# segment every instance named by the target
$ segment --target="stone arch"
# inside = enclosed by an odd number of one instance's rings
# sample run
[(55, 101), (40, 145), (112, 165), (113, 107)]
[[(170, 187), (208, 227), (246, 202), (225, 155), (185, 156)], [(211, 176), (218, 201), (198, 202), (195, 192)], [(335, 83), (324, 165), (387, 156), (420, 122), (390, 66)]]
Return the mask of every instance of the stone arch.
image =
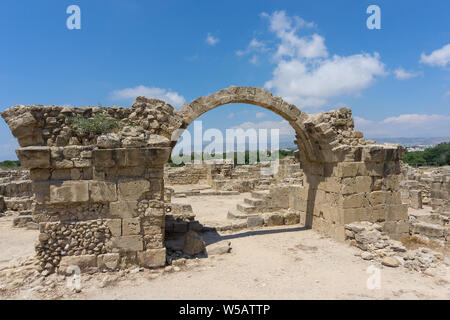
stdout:
[[(305, 160), (319, 162), (324, 160), (320, 150), (313, 143), (317, 140), (307, 130), (305, 126), (305, 121), (309, 118), (306, 113), (298, 109), (295, 105), (287, 103), (280, 96), (275, 96), (270, 92), (262, 88), (256, 87), (240, 87), (232, 86), (206, 96), (199, 97), (188, 104), (184, 104), (178, 114), (182, 120), (181, 130), (185, 128), (196, 119), (207, 112), (221, 106), (234, 103), (245, 103), (261, 107), (272, 111), (286, 120), (296, 132), (297, 142), (299, 149), (304, 151)], [(173, 140), (178, 141), (179, 134)]]
[[(170, 140), (177, 129), (184, 129), (200, 115), (221, 105), (232, 103), (247, 103), (266, 108), (278, 114), (288, 121), (295, 131), (307, 180), (305, 189), (298, 193), (298, 205), (309, 218), (307, 224), (340, 240), (345, 240), (345, 224), (365, 220), (382, 223), (386, 232), (397, 238), (408, 232), (406, 205), (402, 205), (399, 191), (400, 165), (403, 149), (397, 145), (378, 145), (371, 141), (365, 141), (361, 132), (353, 130), (353, 121), (350, 110), (345, 108), (318, 114), (307, 114), (261, 88), (243, 87), (231, 87), (197, 99), (177, 110), (162, 100), (137, 97), (131, 108), (109, 107), (88, 107), (80, 108), (34, 105), (30, 106), (16, 105), (1, 113), (21, 147), (16, 152), (23, 167), (30, 169), (34, 197), (33, 219), (40, 224), (40, 235), (35, 247), (43, 272), (50, 272), (68, 265), (77, 264), (86, 268), (117, 269), (133, 262), (150, 268), (165, 265), (164, 230), (165, 224), (164, 181), (164, 166), (169, 158), (174, 139)], [(70, 125), (72, 117), (91, 119), (98, 113), (126, 124), (116, 133), (79, 132)]]

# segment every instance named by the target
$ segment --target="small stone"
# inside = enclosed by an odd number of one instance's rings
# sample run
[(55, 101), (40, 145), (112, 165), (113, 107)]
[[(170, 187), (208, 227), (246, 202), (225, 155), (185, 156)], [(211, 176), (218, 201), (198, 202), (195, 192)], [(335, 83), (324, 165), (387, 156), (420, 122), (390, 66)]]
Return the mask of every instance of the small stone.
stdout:
[(388, 257), (384, 257), (382, 261), (382, 265), (384, 265), (390, 267), (397, 267), (401, 264), (399, 262), (396, 258), (392, 257), (390, 257), (386, 256)]
[(368, 252), (364, 252), (361, 254), (361, 258), (365, 260), (372, 260), (374, 257), (372, 253)]

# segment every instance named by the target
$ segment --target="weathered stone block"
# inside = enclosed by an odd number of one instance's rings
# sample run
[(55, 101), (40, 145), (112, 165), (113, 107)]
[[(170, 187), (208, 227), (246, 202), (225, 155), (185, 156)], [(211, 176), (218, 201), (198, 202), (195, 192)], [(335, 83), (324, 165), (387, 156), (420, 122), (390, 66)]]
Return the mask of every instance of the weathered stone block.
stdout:
[(122, 236), (122, 219), (106, 219), (105, 222), (106, 225), (109, 229), (111, 233), (111, 235), (115, 237)]
[(130, 218), (136, 217), (138, 215), (137, 210), (137, 201), (116, 201), (118, 202), (113, 202), (109, 203), (110, 209), (109, 213), (111, 217)]
[(30, 179), (33, 180), (46, 180), (50, 179), (51, 174), (49, 169), (33, 168), (35, 169), (30, 169)]
[(136, 201), (141, 198), (143, 194), (150, 191), (150, 181), (143, 179), (120, 179), (118, 183), (118, 190), (119, 200), (132, 201)]
[(140, 218), (127, 218), (122, 220), (122, 231), (124, 236), (131, 235), (137, 235), (141, 233), (141, 229)]
[(97, 260), (97, 265), (99, 269), (104, 270), (115, 270), (119, 267), (120, 259), (120, 254), (116, 253), (110, 253), (106, 254), (98, 255)]
[(113, 237), (108, 241), (107, 245), (112, 251), (113, 252), (120, 252), (124, 251), (125, 252), (130, 251), (134, 252), (143, 250), (143, 240), (142, 236), (138, 235), (131, 235), (129, 236)]
[(16, 153), (21, 163), (21, 166), (25, 168), (51, 168), (50, 157), (50, 147), (26, 147), (16, 150)]
[(112, 182), (102, 181), (91, 181), (89, 184), (90, 193), (91, 199), (93, 202), (112, 202), (117, 201), (117, 197), (116, 184)]
[(383, 191), (373, 191), (368, 195), (370, 203), (370, 205), (375, 206), (386, 203), (387, 196), (387, 192)]
[(401, 204), (399, 205), (386, 205), (385, 210), (385, 220), (388, 221), (407, 220), (408, 218), (408, 208), (406, 204)]
[(165, 266), (166, 262), (166, 248), (161, 248), (159, 249), (147, 249), (146, 251), (140, 252), (138, 254), (138, 261), (140, 266), (148, 268), (154, 268), (161, 267)]
[(104, 168), (112, 167), (116, 165), (115, 158), (114, 149), (96, 149), (98, 150), (93, 150), (92, 155), (93, 163), (95, 167)]
[(367, 207), (368, 205), (368, 201), (365, 193), (356, 193), (358, 194), (353, 194), (345, 196), (341, 198), (340, 205), (344, 208), (356, 208)]
[(89, 201), (89, 185), (87, 181), (63, 181), (62, 183), (50, 185), (50, 202), (53, 203), (79, 202), (85, 202)]
[(39, 203), (42, 203), (50, 201), (50, 182), (48, 181), (33, 181), (32, 184), (32, 191), (35, 197), (35, 201)]
[[(69, 267), (79, 267), (81, 272), (89, 270), (90, 268), (94, 268), (97, 267), (97, 256), (95, 255), (81, 255), (79, 256), (63, 256), (61, 259), (59, 269), (60, 267), (60, 272), (64, 274), (71, 274), (71, 268)], [(74, 269), (72, 269), (73, 273)]]
[(254, 216), (248, 216), (247, 219), (247, 227), (251, 228), (252, 227), (259, 227), (264, 225), (264, 218), (260, 216), (256, 216), (256, 215)]

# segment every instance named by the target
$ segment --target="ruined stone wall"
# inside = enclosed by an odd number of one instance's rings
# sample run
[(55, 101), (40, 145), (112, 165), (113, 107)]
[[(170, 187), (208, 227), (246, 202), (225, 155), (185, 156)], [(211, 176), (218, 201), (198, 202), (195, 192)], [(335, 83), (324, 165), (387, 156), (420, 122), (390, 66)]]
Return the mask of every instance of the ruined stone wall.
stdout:
[(403, 163), (402, 168), (403, 180), (400, 185), (400, 188), (403, 202), (409, 205), (409, 207), (417, 209), (422, 208), (422, 204), (431, 206), (434, 211), (444, 213), (450, 213), (450, 207), (449, 195), (450, 185), (450, 167), (429, 167), (413, 168)]
[(164, 193), (163, 168), (170, 155), (170, 141), (165, 137), (154, 133), (167, 134), (168, 129), (162, 125), (149, 125), (148, 130), (132, 125), (123, 127), (117, 132), (101, 134), (80, 134), (69, 125), (70, 116), (83, 115), (87, 119), (98, 112), (127, 121), (131, 118), (138, 122), (149, 120), (161, 110), (163, 116), (168, 106), (160, 101), (152, 105), (153, 109), (142, 112), (142, 105), (153, 101), (139, 98), (132, 108), (71, 108), (36, 106), (16, 106), (2, 113), (22, 147), (16, 152), (23, 167), (30, 169), (31, 188), (34, 195), (33, 220), (39, 223), (40, 235), (35, 247), (43, 272), (50, 272), (71, 263), (92, 268), (103, 268), (109, 265), (112, 269), (128, 264), (136, 264), (148, 267), (157, 267), (165, 264), (164, 232)]
[[(362, 133), (353, 129), (353, 121), (350, 110), (345, 108), (320, 114), (308, 115), (262, 88), (231, 87), (187, 103), (178, 111), (163, 101), (138, 97), (131, 108), (99, 108), (95, 107), (75, 108), (48, 106), (15, 106), (1, 113), (21, 146), (17, 154), (24, 168), (29, 168), (35, 202), (33, 209), (33, 219), (39, 223), (40, 234), (36, 249), (45, 273), (70, 264), (84, 265), (88, 268), (101, 268), (105, 266), (122, 266), (132, 262), (147, 267), (161, 266), (165, 264), (164, 231), (165, 222), (164, 183), (164, 166), (168, 161), (171, 151), (183, 129), (202, 114), (219, 106), (230, 103), (250, 103), (273, 111), (287, 120), (295, 130), (300, 159), (305, 176), (303, 188), (293, 189), (298, 195), (307, 226), (323, 231), (337, 239), (344, 240), (344, 224), (363, 220), (384, 222), (385, 231), (395, 236), (403, 235), (407, 217), (406, 206), (402, 205), (399, 191), (401, 146), (377, 145), (363, 139)], [(102, 132), (79, 130), (73, 126), (72, 118), (93, 119), (99, 113), (121, 122), (114, 132)], [(232, 177), (232, 169), (225, 166), (220, 170), (223, 177)], [(216, 171), (210, 176), (214, 181)]]
[(164, 173), (164, 179), (166, 184), (171, 185), (199, 184), (207, 182), (208, 172), (208, 167), (203, 164), (190, 164), (188, 163), (181, 167), (171, 167), (168, 165), (166, 165)]

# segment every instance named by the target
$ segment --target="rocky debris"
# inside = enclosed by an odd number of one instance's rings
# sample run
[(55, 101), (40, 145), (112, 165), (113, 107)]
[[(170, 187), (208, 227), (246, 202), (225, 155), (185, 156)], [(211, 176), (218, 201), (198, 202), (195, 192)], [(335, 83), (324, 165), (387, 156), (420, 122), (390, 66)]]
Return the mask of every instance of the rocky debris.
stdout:
[(402, 242), (390, 239), (387, 235), (382, 232), (382, 227), (375, 223), (363, 221), (364, 222), (353, 223), (345, 225), (345, 232), (346, 240), (352, 245), (362, 250), (358, 254), (362, 259), (380, 262), (383, 266), (396, 267), (402, 266), (410, 270), (423, 271), (430, 268), (434, 268), (443, 261), (443, 254), (432, 250), (428, 248), (420, 248), (413, 250), (409, 250), (404, 246)]
[(220, 242), (218, 243), (212, 244), (207, 246), (206, 249), (208, 256), (219, 255), (230, 253), (232, 249), (231, 244), (231, 242), (226, 243)]
[(197, 232), (193, 231), (188, 231), (190, 232), (187, 232), (184, 239), (184, 243), (183, 252), (186, 254), (191, 255), (195, 255), (200, 254), (204, 252), (206, 247), (204, 240), (202, 238)]

